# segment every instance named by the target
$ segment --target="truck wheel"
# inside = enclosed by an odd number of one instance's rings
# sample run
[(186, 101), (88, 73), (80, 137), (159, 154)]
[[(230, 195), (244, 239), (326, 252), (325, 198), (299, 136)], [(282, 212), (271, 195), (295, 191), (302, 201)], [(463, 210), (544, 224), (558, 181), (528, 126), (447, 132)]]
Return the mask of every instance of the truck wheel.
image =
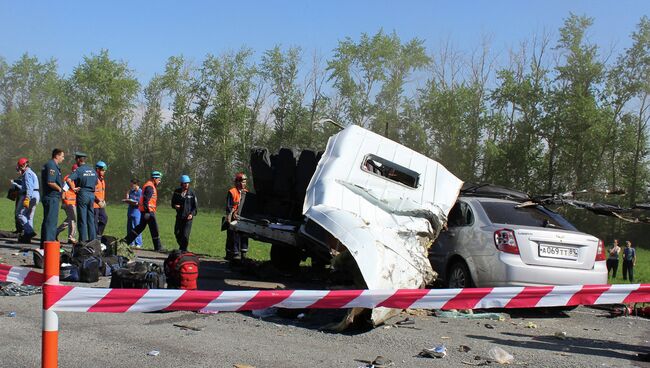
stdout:
[(465, 262), (461, 261), (457, 261), (452, 264), (448, 271), (447, 276), (447, 288), (468, 288), (474, 286), (469, 270)]
[(300, 263), (302, 259), (302, 255), (300, 251), (293, 247), (282, 244), (276, 243), (271, 245), (270, 257), (272, 265), (279, 270), (283, 272), (294, 272), (298, 270)]

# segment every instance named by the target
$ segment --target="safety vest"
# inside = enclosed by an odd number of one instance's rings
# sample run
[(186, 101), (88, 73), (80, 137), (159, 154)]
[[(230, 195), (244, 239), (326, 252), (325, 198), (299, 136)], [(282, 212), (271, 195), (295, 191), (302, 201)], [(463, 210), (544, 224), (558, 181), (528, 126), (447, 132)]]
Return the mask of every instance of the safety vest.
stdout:
[[(233, 200), (233, 212), (237, 212), (241, 197), (241, 192), (236, 187), (232, 187), (229, 191), (232, 196)], [(247, 192), (247, 190), (243, 188), (242, 192)]]
[[(104, 201), (105, 199), (105, 192), (106, 184), (104, 179), (100, 179), (98, 175), (97, 180), (97, 182), (95, 188), (95, 199), (99, 201)], [(93, 207), (96, 208), (100, 208), (99, 204), (96, 202), (94, 202)]]
[(142, 194), (139, 200), (139, 209), (141, 212), (145, 212), (144, 205), (144, 194), (147, 187), (152, 187), (153, 191), (152, 197), (148, 200), (148, 206), (149, 212), (154, 213), (156, 212), (157, 202), (157, 189), (153, 182), (149, 179), (142, 187)]
[[(62, 200), (64, 205), (69, 205), (76, 206), (76, 194), (74, 191), (74, 185), (67, 190), (67, 191), (63, 192), (62, 196)], [(70, 175), (66, 175), (64, 178), (64, 183), (66, 182)]]

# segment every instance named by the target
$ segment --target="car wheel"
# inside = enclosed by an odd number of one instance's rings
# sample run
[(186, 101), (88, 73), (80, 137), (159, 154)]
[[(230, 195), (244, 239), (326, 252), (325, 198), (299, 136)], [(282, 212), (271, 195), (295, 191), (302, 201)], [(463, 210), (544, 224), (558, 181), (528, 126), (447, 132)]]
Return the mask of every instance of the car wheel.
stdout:
[(453, 263), (449, 269), (447, 275), (447, 288), (466, 288), (474, 286), (469, 270), (464, 261), (458, 261)]
[(275, 243), (271, 245), (270, 258), (272, 265), (280, 271), (285, 272), (294, 272), (298, 270), (302, 257), (301, 251), (291, 246), (283, 244)]

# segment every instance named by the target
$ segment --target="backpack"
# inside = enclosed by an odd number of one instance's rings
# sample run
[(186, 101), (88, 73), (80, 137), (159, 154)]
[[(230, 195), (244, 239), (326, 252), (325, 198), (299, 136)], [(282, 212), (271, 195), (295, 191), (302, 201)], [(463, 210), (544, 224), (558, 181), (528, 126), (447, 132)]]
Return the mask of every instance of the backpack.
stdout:
[(81, 257), (92, 256), (97, 257), (101, 257), (102, 253), (101, 245), (101, 241), (99, 239), (95, 239), (87, 242), (79, 242), (73, 246), (72, 256), (76, 258)]
[(127, 263), (124, 268), (116, 269), (111, 276), (110, 288), (122, 288), (145, 289), (153, 289), (164, 288), (165, 284), (164, 275), (160, 266), (151, 262), (142, 261), (133, 262)]
[(164, 262), (164, 269), (167, 282), (168, 288), (178, 288), (186, 290), (196, 290), (199, 271), (199, 258), (193, 252), (183, 252), (179, 250), (173, 250)]
[(101, 258), (94, 256), (76, 256), (73, 260), (73, 265), (77, 266), (79, 270), (79, 281), (82, 282), (89, 282), (87, 283), (96, 282), (99, 280), (100, 272), (100, 268), (102, 264)]

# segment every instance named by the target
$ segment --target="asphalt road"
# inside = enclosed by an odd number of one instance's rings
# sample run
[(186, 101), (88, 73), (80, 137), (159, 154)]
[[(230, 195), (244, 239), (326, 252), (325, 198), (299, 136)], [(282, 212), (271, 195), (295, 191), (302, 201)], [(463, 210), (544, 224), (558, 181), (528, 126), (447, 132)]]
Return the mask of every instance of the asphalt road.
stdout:
[[(339, 334), (320, 331), (323, 324), (341, 317), (338, 311), (309, 311), (300, 319), (293, 313), (280, 312), (265, 318), (258, 318), (249, 313), (222, 313), (209, 315), (190, 312), (106, 314), (92, 313), (59, 313), (59, 367), (232, 367), (239, 364), (257, 367), (359, 367), (379, 356), (389, 359), (394, 367), (463, 367), (484, 364), (491, 348), (499, 347), (515, 356), (512, 364), (534, 367), (650, 367), (649, 363), (640, 362), (637, 353), (650, 353), (650, 320), (634, 317), (610, 318), (608, 311), (581, 307), (567, 313), (554, 313), (542, 310), (528, 310), (508, 311), (511, 317), (503, 321), (444, 318), (433, 316), (431, 311), (418, 310), (404, 312), (384, 326), (369, 330), (357, 330)], [(0, 367), (40, 367), (41, 319), (41, 294), (30, 296), (0, 296)], [(242, 273), (231, 269), (220, 260), (206, 260), (202, 265), (199, 287), (203, 289), (314, 288), (323, 288), (322, 283), (310, 280), (309, 275), (288, 278), (259, 271)], [(31, 257), (24, 257), (16, 243), (0, 242), (0, 263), (31, 266)], [(421, 351), (441, 344), (446, 345), (448, 356), (438, 359), (417, 356)], [(140, 252), (138, 256), (161, 261), (165, 256), (150, 252)], [(398, 327), (392, 323), (410, 318), (415, 323)], [(102, 278), (98, 283), (84, 286), (108, 286), (109, 278)], [(566, 338), (562, 339), (554, 335), (559, 332), (566, 332)], [(460, 344), (469, 347), (470, 351), (459, 351)], [(16, 317), (9, 317), (8, 312), (16, 312)], [(148, 355), (153, 351), (159, 352), (157, 356)]]

